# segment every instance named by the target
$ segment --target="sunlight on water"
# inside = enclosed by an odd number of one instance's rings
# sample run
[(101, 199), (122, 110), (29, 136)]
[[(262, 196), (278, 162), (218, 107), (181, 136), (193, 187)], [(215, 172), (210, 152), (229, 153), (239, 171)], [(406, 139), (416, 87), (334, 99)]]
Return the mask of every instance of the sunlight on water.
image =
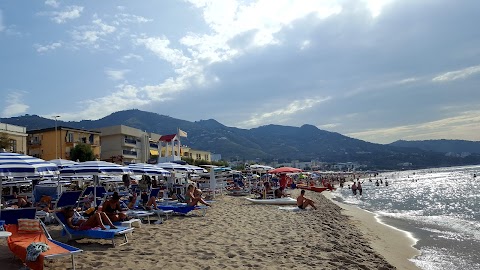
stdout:
[[(346, 203), (357, 205), (362, 208), (375, 212), (381, 216), (403, 221), (405, 228), (411, 228), (415, 233), (414, 237), (420, 239), (416, 246), (423, 253), (413, 261), (423, 269), (449, 269), (453, 268), (472, 269), (480, 269), (480, 255), (477, 254), (480, 249), (480, 190), (480, 166), (445, 168), (384, 173), (374, 178), (363, 179), (363, 196), (353, 196), (351, 191), (347, 188), (337, 190), (334, 195), (340, 200)], [(378, 180), (383, 182), (378, 186), (374, 183)], [(385, 179), (390, 184), (385, 187)], [(474, 177), (475, 173), (478, 177)]]

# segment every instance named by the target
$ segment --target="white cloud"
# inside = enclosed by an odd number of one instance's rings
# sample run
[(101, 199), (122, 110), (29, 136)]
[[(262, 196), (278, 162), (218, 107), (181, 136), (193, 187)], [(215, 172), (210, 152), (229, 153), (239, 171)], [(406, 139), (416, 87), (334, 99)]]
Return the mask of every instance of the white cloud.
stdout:
[(122, 70), (106, 69), (105, 72), (108, 75), (109, 79), (116, 81), (121, 80), (125, 80), (125, 74), (129, 72), (131, 70), (126, 69)]
[(34, 46), (39, 53), (44, 53), (48, 51), (54, 50), (61, 47), (63, 45), (59, 42), (55, 42), (50, 44), (45, 45), (35, 44)]
[(115, 14), (115, 19), (114, 24), (118, 25), (122, 24), (139, 23), (144, 23), (153, 21), (152, 19), (148, 19), (142, 16), (141, 16), (130, 14), (125, 13)]
[(480, 72), (480, 65), (478, 65), (459, 70), (447, 72), (437, 76), (432, 79), (433, 82), (445, 82), (457, 80), (461, 79), (465, 79)]
[(56, 11), (51, 13), (52, 17), (51, 19), (55, 22), (59, 24), (64, 23), (68, 20), (71, 20), (76, 19), (80, 17), (84, 7), (80, 6), (68, 6), (64, 11), (58, 12)]
[(52, 6), (50, 7), (58, 8), (59, 6), (59, 4), (57, 0), (46, 0), (45, 3), (45, 5)]
[(72, 35), (73, 39), (77, 41), (81, 45), (96, 45), (97, 41), (103, 37), (113, 33), (116, 31), (116, 27), (109, 25), (105, 23), (100, 19), (94, 18), (91, 25), (79, 26), (76, 30), (72, 31)]
[(286, 117), (290, 116), (313, 107), (317, 104), (327, 101), (331, 99), (331, 97), (324, 98), (312, 98), (300, 100), (295, 100), (289, 104), (277, 110), (270, 112), (253, 114), (250, 119), (239, 124), (242, 127), (253, 127), (268, 123), (280, 123), (286, 121)]
[(160, 58), (170, 63), (175, 67), (182, 67), (186, 65), (190, 60), (190, 58), (186, 57), (181, 50), (169, 48), (170, 42), (167, 38), (163, 37), (149, 37), (147, 38), (140, 38), (136, 40), (136, 44), (144, 45), (148, 49), (154, 53)]
[(345, 135), (368, 141), (373, 141), (383, 143), (388, 143), (401, 138), (405, 140), (421, 140), (426, 138), (433, 139), (461, 139), (477, 141), (480, 133), (480, 111), (468, 111), (460, 113), (459, 115), (434, 121), (411, 125), (406, 125), (388, 128), (375, 129), (347, 134)]
[(2, 117), (8, 117), (17, 116), (23, 114), (28, 110), (29, 106), (25, 104), (24, 103), (22, 99), (24, 94), (27, 92), (23, 91), (11, 91), (6, 95), (6, 99), (4, 100), (5, 104), (5, 106), (2, 111)]
[(119, 61), (123, 63), (125, 63), (129, 61), (129, 60), (133, 60), (142, 61), (144, 60), (142, 56), (136, 54), (130, 53), (131, 54), (124, 55)]

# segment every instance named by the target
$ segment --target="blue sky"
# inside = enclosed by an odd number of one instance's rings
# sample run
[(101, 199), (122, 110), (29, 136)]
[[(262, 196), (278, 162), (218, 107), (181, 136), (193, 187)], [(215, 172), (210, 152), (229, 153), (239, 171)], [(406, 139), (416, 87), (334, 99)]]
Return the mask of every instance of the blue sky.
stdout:
[(65, 122), (101, 118), (115, 111), (135, 108), (191, 121), (212, 118), (228, 126), (250, 128), (268, 124), (299, 126), (307, 124), (371, 142), (388, 143), (396, 140), (445, 139), (479, 140), (480, 136), (480, 83), (480, 34), (478, 30), (480, 1), (410, 0), (237, 1), (233, 0), (206, 1), (202, 0), (172, 1), (24, 1), (6, 0), (0, 2), (0, 89), (0, 117), (35, 114), (51, 118), (56, 114)]

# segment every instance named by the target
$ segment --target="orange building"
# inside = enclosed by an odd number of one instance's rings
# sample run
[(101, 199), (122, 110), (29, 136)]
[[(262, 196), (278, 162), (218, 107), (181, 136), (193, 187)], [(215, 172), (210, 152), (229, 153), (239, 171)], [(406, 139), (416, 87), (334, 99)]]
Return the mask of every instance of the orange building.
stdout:
[(101, 149), (100, 144), (100, 132), (60, 126), (55, 129), (55, 127), (37, 130), (28, 131), (28, 153), (29, 155), (41, 158), (45, 160), (50, 160), (58, 158), (70, 160), (70, 152), (77, 144), (85, 144), (90, 145), (96, 158), (100, 158)]

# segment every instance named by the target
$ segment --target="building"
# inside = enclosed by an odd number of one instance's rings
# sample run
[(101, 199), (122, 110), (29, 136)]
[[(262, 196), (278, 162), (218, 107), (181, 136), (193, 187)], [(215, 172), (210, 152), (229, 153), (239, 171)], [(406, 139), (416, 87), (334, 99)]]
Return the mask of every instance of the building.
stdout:
[(28, 154), (46, 160), (50, 160), (59, 158), (69, 160), (71, 159), (70, 152), (77, 144), (86, 144), (91, 146), (94, 156), (98, 158), (100, 157), (101, 150), (100, 145), (100, 134), (99, 132), (73, 128), (61, 126), (54, 128), (56, 127), (28, 131)]
[(4, 123), (0, 123), (0, 134), (2, 133), (6, 135), (6, 136), (9, 140), (11, 145), (9, 149), (5, 149), (6, 151), (11, 152), (25, 154), (27, 154), (27, 139), (28, 135), (26, 132), (26, 127), (23, 127)]
[(207, 151), (193, 149), (187, 146), (181, 146), (180, 150), (181, 152), (181, 156), (184, 157), (190, 158), (194, 160), (201, 160), (209, 162), (213, 161), (212, 160), (212, 156), (211, 152)]
[(151, 163), (155, 162), (159, 155), (158, 148), (158, 141), (161, 136), (157, 134), (144, 131), (123, 125), (118, 125), (116, 126), (104, 127), (96, 130), (101, 133), (102, 149), (100, 159), (124, 164), (135, 163)]

